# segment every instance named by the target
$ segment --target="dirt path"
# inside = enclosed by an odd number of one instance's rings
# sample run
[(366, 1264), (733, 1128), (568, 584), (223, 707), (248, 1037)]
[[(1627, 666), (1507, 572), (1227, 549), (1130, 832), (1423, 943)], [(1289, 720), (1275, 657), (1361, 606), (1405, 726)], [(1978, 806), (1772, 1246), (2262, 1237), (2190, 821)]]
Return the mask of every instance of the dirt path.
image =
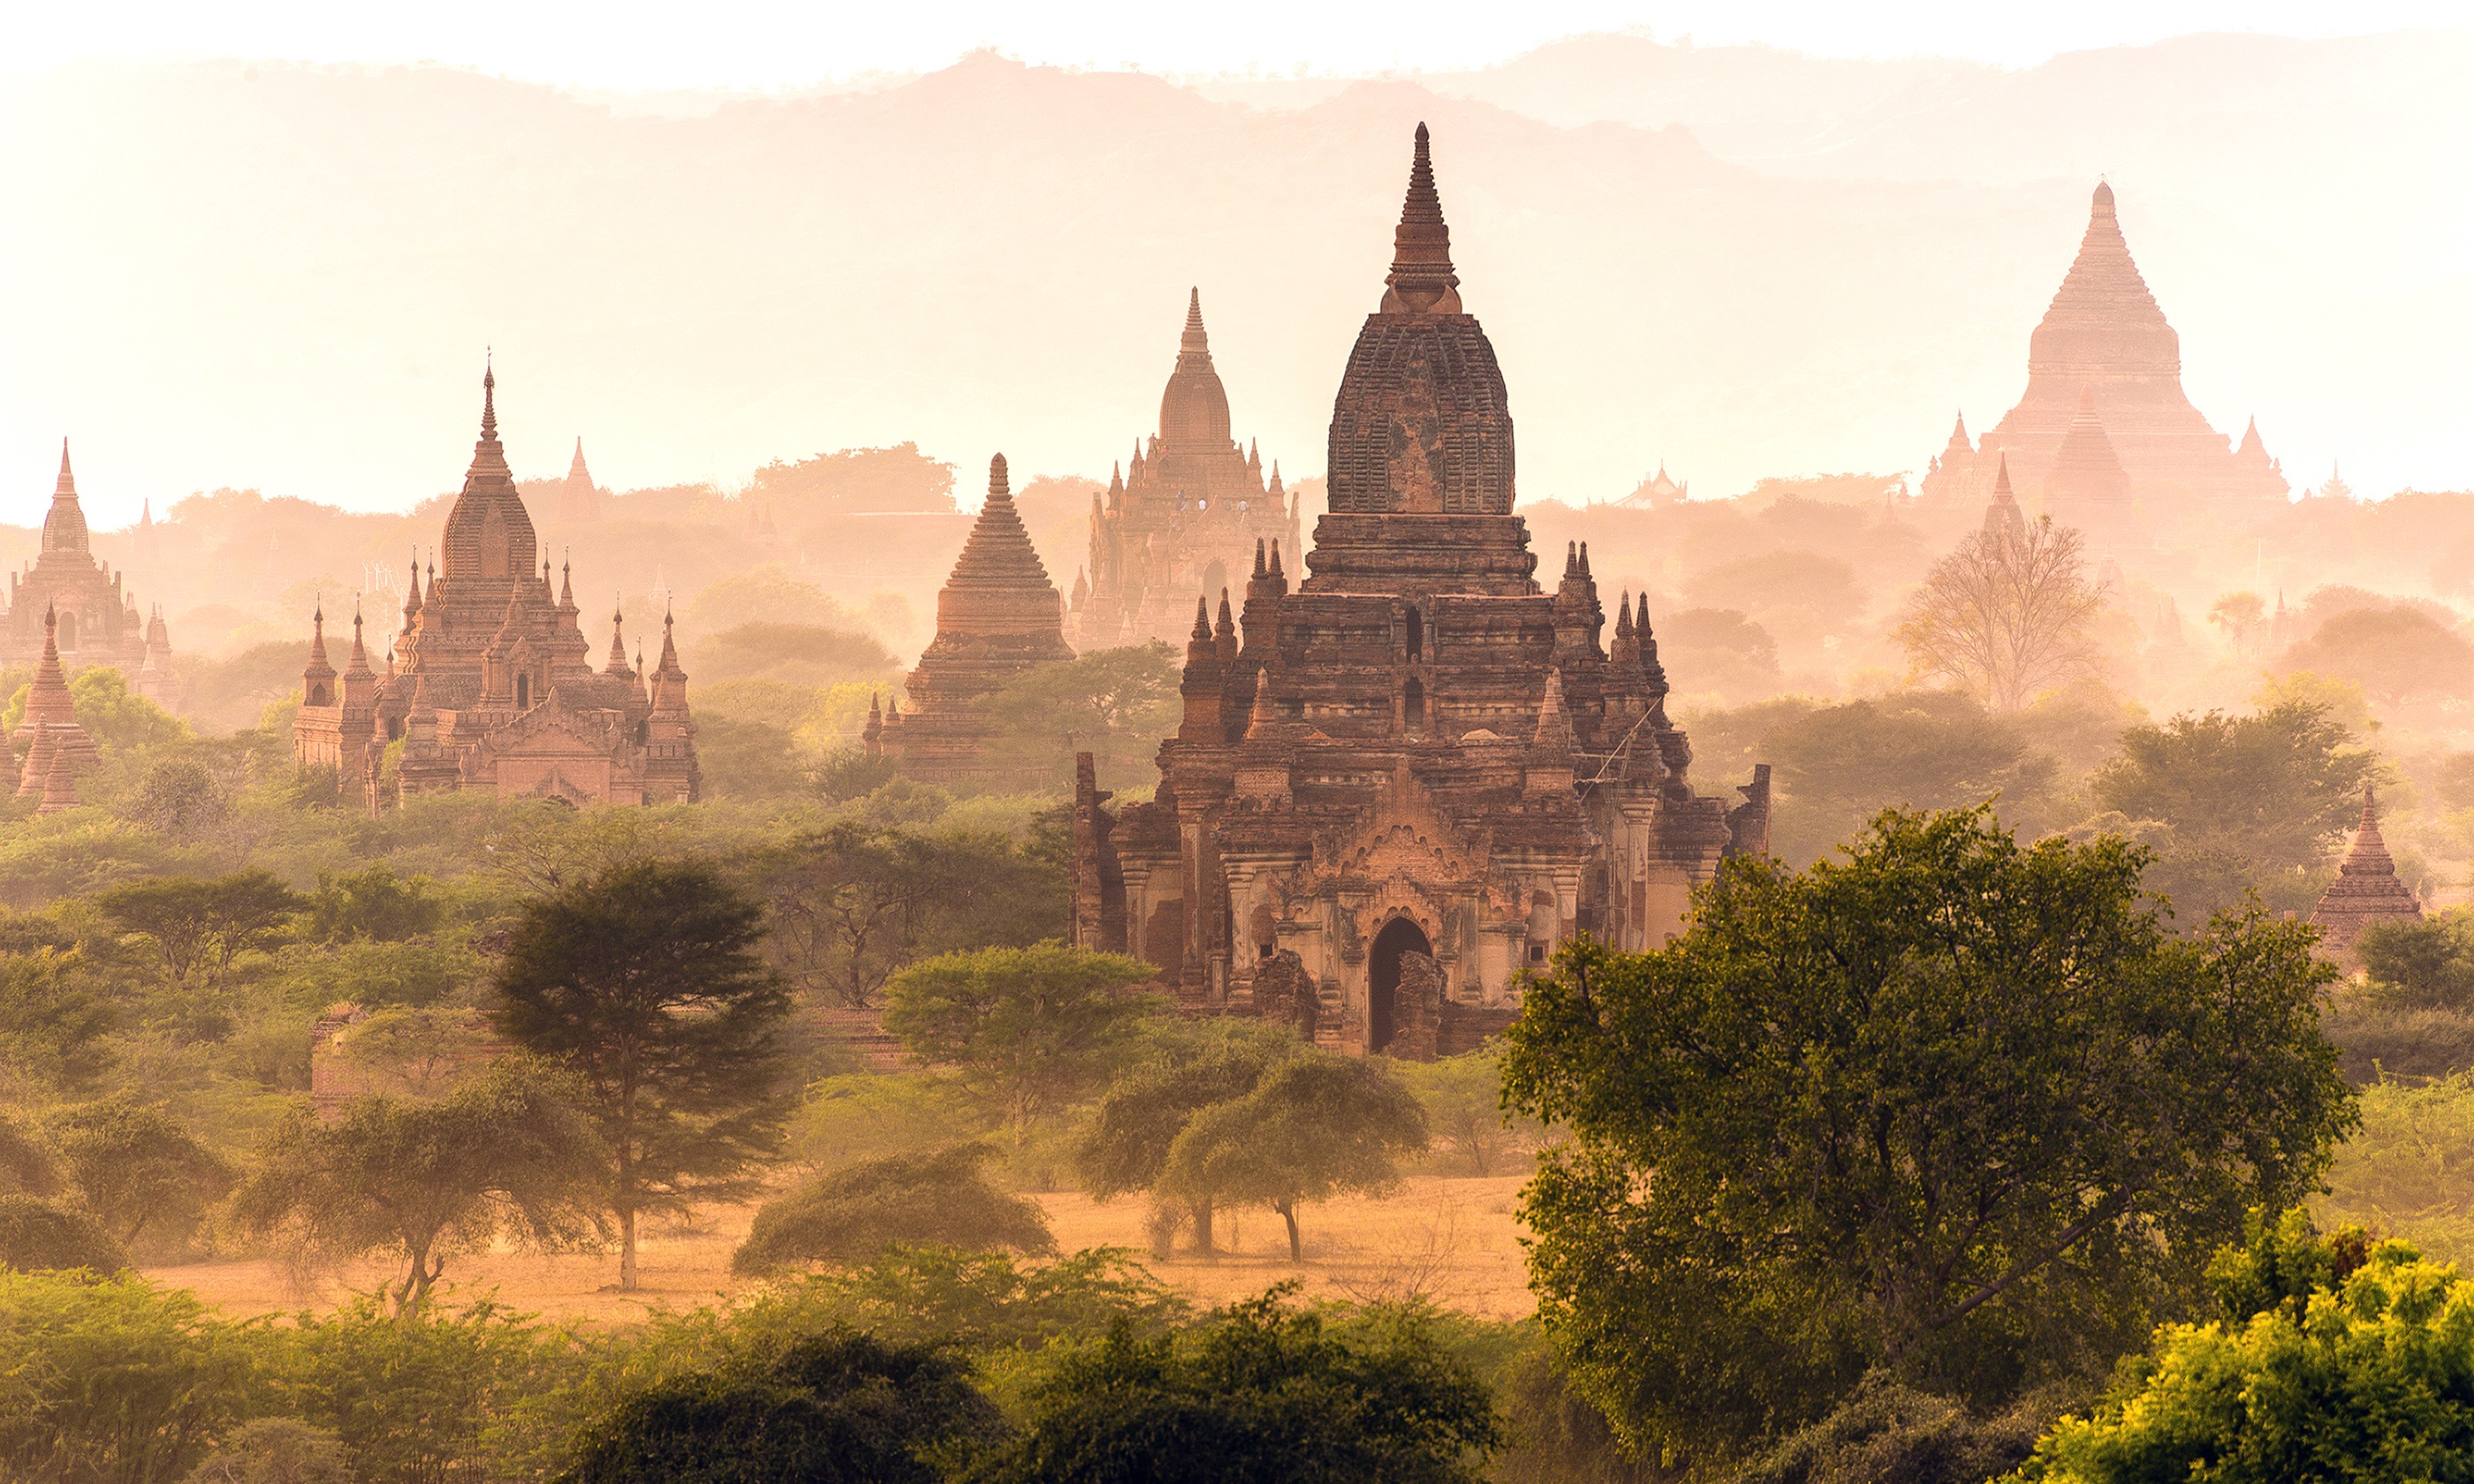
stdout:
[[(1308, 1294), (1365, 1300), (1423, 1293), (1444, 1306), (1492, 1317), (1516, 1317), (1531, 1311), (1514, 1216), (1521, 1177), (1465, 1179), (1419, 1177), (1387, 1200), (1342, 1200), (1301, 1213), (1305, 1264), (1291, 1265), (1279, 1216), (1262, 1209), (1222, 1214), (1217, 1234), (1225, 1253), (1209, 1263), (1184, 1255), (1152, 1267), (1162, 1281), (1206, 1304), (1249, 1295), (1287, 1278), (1301, 1279)], [(447, 1280), (465, 1295), (495, 1287), (502, 1302), (550, 1317), (623, 1321), (653, 1307), (685, 1308), (729, 1296), (742, 1285), (730, 1277), (727, 1263), (753, 1215), (750, 1208), (711, 1208), (687, 1226), (655, 1228), (640, 1247), (641, 1292), (616, 1293), (614, 1256), (492, 1253), (449, 1262)], [(329, 1306), (353, 1290), (369, 1290), (388, 1276), (384, 1264), (361, 1264), (306, 1294), (292, 1287), (280, 1263), (257, 1259), (150, 1268), (150, 1278), (189, 1290), (232, 1314)], [(1102, 1205), (1075, 1192), (1040, 1196), (1060, 1248), (1145, 1247), (1144, 1206), (1135, 1199)]]

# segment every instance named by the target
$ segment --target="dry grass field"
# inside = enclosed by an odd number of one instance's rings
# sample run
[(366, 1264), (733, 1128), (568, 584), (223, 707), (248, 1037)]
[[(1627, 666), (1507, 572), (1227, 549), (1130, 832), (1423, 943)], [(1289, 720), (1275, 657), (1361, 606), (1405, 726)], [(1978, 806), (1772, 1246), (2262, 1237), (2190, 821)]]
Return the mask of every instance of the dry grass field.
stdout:
[[(1291, 1264), (1280, 1217), (1265, 1209), (1222, 1213), (1218, 1225), (1222, 1256), (1208, 1262), (1185, 1256), (1151, 1266), (1162, 1281), (1206, 1304), (1246, 1296), (1287, 1279), (1299, 1279), (1309, 1295), (1370, 1300), (1423, 1295), (1445, 1306), (1491, 1317), (1517, 1317), (1530, 1311), (1514, 1215), (1523, 1176), (1463, 1180), (1421, 1175), (1386, 1199), (1338, 1201), (1301, 1213), (1304, 1263)], [(729, 1255), (746, 1233), (752, 1208), (713, 1208), (687, 1224), (655, 1227), (641, 1246), (639, 1293), (616, 1292), (616, 1256), (494, 1253), (449, 1262), (450, 1299), (494, 1291), (501, 1302), (549, 1317), (622, 1322), (655, 1307), (684, 1308), (728, 1297), (740, 1286), (728, 1273)], [(279, 1262), (247, 1260), (152, 1268), (148, 1275), (239, 1316), (328, 1305), (384, 1280), (386, 1265), (372, 1263), (332, 1275), (304, 1291)], [(1138, 1199), (1100, 1205), (1075, 1192), (1040, 1196), (1061, 1250), (1112, 1245), (1143, 1250), (1145, 1209)]]

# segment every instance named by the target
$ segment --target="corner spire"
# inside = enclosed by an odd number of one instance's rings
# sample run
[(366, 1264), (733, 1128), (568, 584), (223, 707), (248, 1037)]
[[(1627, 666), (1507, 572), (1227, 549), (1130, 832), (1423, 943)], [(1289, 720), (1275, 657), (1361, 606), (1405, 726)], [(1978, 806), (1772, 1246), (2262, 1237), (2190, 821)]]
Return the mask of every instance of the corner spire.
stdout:
[(1199, 286), (1191, 286), (1190, 290), (1189, 306), (1181, 337), (1180, 353), (1208, 354), (1207, 337), (1200, 306)]
[(1412, 168), (1399, 223), (1395, 229), (1395, 255), (1380, 308), (1382, 313), (1454, 314), (1464, 313), (1449, 251), (1449, 237), (1434, 179), (1427, 128), (1421, 121), (1416, 132)]
[(482, 442), (494, 443), (497, 441), (497, 427), (495, 410), (495, 387), (494, 355), (485, 350), (484, 403), (480, 434)]

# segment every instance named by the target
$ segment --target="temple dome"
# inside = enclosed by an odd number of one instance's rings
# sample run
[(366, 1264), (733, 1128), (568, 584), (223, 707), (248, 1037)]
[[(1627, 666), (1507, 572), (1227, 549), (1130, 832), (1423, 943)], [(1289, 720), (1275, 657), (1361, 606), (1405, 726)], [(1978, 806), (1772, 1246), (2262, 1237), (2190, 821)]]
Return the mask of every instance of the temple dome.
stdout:
[(1180, 450), (1189, 447), (1219, 449), (1231, 445), (1231, 420), (1226, 394), (1211, 358), (1196, 288), (1190, 291), (1189, 307), (1176, 366), (1164, 391), (1159, 418), (1159, 437), (1163, 445)]
[(1505, 385), (1493, 349), (1475, 318), (1463, 311), (1430, 158), (1427, 129), (1418, 126), (1411, 176), (1395, 238), (1395, 257), (1380, 305), (1361, 328), (1335, 401), (1328, 444), (1329, 511), (1338, 514), (1510, 515), (1515, 498), (1513, 428)]
[(2136, 376), (2178, 379), (2180, 369), (2178, 337), (2166, 319), (2134, 262), (2122, 233), (2110, 186), (2099, 181), (2093, 196), (2089, 222), (2075, 259), (2030, 340), (2030, 374), (2074, 378)]

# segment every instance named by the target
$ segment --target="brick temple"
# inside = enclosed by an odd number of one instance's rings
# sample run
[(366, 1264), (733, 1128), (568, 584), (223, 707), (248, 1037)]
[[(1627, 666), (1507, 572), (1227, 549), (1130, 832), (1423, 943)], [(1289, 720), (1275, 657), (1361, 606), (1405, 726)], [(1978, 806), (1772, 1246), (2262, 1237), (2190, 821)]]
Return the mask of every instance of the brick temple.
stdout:
[(2311, 914), (2311, 923), (2321, 930), (2323, 950), (2349, 968), (2354, 967), (2354, 945), (2365, 930), (2375, 923), (2421, 921), (2420, 899), (2395, 874), (2394, 863), (2377, 825), (2375, 798), (2371, 785), (2365, 784), (2361, 821), (2341, 865), (2339, 877), (2326, 890)]
[(1235, 442), (1226, 392), (1213, 365), (1197, 289), (1192, 290), (1178, 354), (1162, 396), (1157, 433), (1134, 451), (1130, 468), (1113, 469), (1109, 490), (1093, 500), (1087, 569), (1076, 577), (1066, 629), (1080, 652), (1159, 640), (1176, 643), (1184, 636), (1186, 605), (1197, 591), (1214, 592), (1243, 578), (1257, 540), (1285, 540), (1290, 551), (1298, 550), (1299, 524), (1295, 499), (1283, 487), (1275, 463), (1267, 477), (1257, 448)]
[(1007, 462), (1001, 453), (991, 459), (987, 495), (937, 601), (937, 634), (904, 682), (911, 709), (869, 718), (863, 741), (868, 755), (892, 755), (909, 777), (946, 785), (965, 785), (992, 781), (1003, 766), (989, 754), (996, 731), (985, 710), (986, 699), (1012, 679), (1036, 665), (1075, 658), (1062, 634), (1062, 604), (1011, 499)]
[[(344, 671), (336, 672), (327, 651), (322, 608), (316, 614), (294, 732), (298, 763), (337, 770), (348, 796), (372, 807), (422, 792), (469, 788), (579, 804), (685, 802), (699, 797), (701, 781), (686, 682), (667, 616), (660, 658), (648, 676), (640, 656), (631, 667), (615, 615), (606, 662), (595, 670), (567, 573), (553, 589), (550, 568), (507, 465), (496, 419), (494, 372), (485, 372), (481, 430), (462, 489), (449, 512), (441, 542), (444, 570), (413, 571), (399, 629), (380, 670), (373, 660), (358, 612)], [(402, 747), (393, 780), (383, 778), (382, 755), (398, 740)]]
[(1462, 300), (1421, 125), (1389, 278), (1347, 360), (1328, 433), (1329, 505), (1292, 587), (1293, 549), (1263, 541), (1238, 603), (1213, 592), (1195, 605), (1183, 673), (1181, 727), (1160, 749), (1156, 797), (1110, 812), (1085, 754), (1077, 769), (1075, 939), (1150, 959), (1189, 1006), (1278, 1017), (1341, 1049), (1423, 1058), (1470, 1046), (1516, 1014), (1523, 971), (1541, 969), (1556, 946), (1580, 931), (1630, 949), (1654, 945), (1681, 928), (1691, 892), (1729, 853), (1767, 848), (1767, 768), (1759, 769), (1737, 807), (1692, 789), (1689, 742), (1663, 711), (1668, 687), (1645, 610), (1619, 600), (1612, 645), (1585, 549), (1569, 548), (1555, 590), (1540, 586), (1524, 519), (1515, 513), (1514, 426), (1493, 347)]
[(1962, 415), (1920, 487), (1928, 501), (1973, 506), (1989, 496), (1998, 463), (2005, 457), (2021, 492), (2058, 522), (2088, 528), (2101, 539), (2146, 520), (2171, 523), (2283, 500), (2290, 487), (2251, 423), (2237, 447), (2212, 427), (2183, 391), (2178, 339), (2135, 264), (2120, 227), (2113, 190), (2099, 182), (2079, 251), (2030, 340), (2028, 381), (2024, 396), (1978, 443), (1970, 441)]
[(168, 633), (159, 612), (141, 617), (133, 595), (124, 590), (123, 574), (111, 570), (91, 553), (89, 530), (77, 489), (68, 446), (64, 439), (53, 496), (43, 523), (39, 554), (32, 563), (11, 576), (8, 610), (0, 622), (0, 663), (22, 665), (41, 663), (47, 652), (69, 670), (100, 664), (121, 668), (132, 690), (172, 709), (180, 699)]

